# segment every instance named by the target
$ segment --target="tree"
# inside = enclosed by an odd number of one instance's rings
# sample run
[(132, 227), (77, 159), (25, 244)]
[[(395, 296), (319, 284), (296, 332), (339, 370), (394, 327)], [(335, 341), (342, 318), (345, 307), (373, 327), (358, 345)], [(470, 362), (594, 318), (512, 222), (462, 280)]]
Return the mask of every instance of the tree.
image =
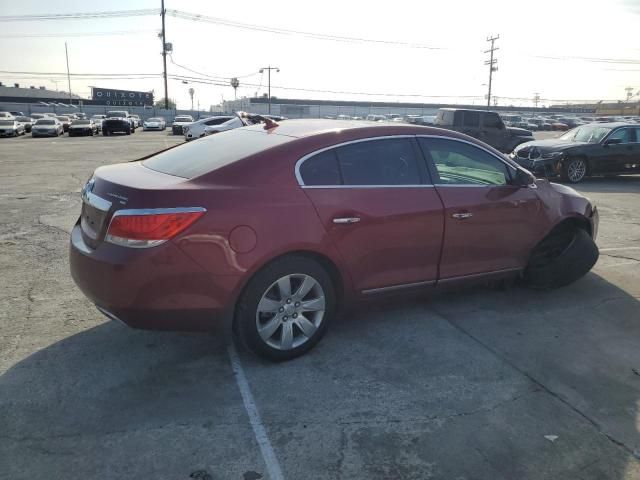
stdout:
[[(156, 101), (154, 105), (157, 108), (165, 109), (165, 98), (163, 97)], [(175, 110), (176, 108), (176, 104), (174, 100), (170, 99), (169, 98), (168, 103), (169, 109), (171, 109)]]

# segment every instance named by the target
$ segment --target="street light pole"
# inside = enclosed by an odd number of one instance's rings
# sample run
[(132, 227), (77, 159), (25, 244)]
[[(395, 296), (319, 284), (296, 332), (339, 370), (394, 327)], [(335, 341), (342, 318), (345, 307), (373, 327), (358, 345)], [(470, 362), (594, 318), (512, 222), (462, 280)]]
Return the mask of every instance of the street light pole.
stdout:
[(162, 44), (163, 66), (164, 85), (165, 101), (165, 110), (169, 110), (168, 97), (167, 69), (166, 56), (166, 48), (165, 25), (165, 13), (164, 0), (161, 0), (161, 8), (162, 30)]
[(270, 81), (271, 75), (271, 71), (274, 70), (278, 73), (280, 71), (278, 67), (274, 67), (268, 66), (269, 67), (264, 67), (259, 70), (259, 73), (263, 73), (265, 69), (266, 70), (268, 71), (268, 112), (270, 115), (271, 111), (271, 96), (270, 89), (271, 79)]
[[(68, 79), (69, 99), (69, 104), (72, 104), (72, 96), (71, 89), (70, 76), (69, 63), (68, 54), (67, 43), (65, 40), (65, 51), (66, 59), (67, 73)], [(57, 88), (57, 83), (56, 86)]]

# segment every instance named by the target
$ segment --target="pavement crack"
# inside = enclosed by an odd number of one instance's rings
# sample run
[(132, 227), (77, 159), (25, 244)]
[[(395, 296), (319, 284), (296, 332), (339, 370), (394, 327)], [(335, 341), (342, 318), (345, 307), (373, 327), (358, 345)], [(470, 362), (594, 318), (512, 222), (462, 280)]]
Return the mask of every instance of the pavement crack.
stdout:
[(46, 228), (55, 230), (63, 233), (68, 236), (70, 236), (70, 233), (64, 229), (57, 226), (53, 225), (43, 222), (41, 216), (39, 216), (37, 220), (38, 225), (44, 226)]
[(628, 256), (622, 255), (613, 254), (605, 253), (600, 253), (600, 255), (616, 258), (620, 259), (624, 259), (631, 260), (636, 262), (640, 262), (640, 259)]

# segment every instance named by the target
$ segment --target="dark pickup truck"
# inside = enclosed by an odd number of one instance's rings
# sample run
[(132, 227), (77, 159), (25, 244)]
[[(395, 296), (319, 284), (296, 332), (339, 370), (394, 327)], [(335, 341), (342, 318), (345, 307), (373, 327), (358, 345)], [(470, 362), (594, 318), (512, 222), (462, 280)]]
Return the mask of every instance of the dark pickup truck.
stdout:
[(132, 119), (129, 115), (127, 111), (109, 111), (106, 118), (102, 121), (102, 131), (104, 136), (108, 136), (112, 133), (118, 132), (122, 132), (128, 135), (135, 131), (135, 125)]
[(434, 123), (436, 127), (458, 131), (478, 139), (490, 145), (503, 153), (511, 153), (516, 146), (522, 143), (534, 140), (531, 131), (513, 127), (506, 127), (499, 115), (495, 112), (483, 110), (479, 110), (448, 108), (440, 108), (438, 112)]

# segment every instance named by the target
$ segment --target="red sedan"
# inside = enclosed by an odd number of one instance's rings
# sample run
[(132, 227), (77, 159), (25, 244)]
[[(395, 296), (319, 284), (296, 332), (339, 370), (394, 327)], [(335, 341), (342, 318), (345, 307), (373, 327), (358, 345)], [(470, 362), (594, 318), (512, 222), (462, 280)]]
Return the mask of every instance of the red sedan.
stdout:
[(224, 132), (164, 151), (140, 161), (100, 167), (82, 191), (83, 211), (72, 232), (70, 252), (71, 273), (78, 286), (106, 316), (137, 328), (189, 330), (206, 329), (229, 317), (241, 339), (256, 353), (276, 361), (303, 354), (320, 340), (340, 305), (374, 296), (423, 289), (472, 280), (522, 277), (535, 287), (550, 288), (570, 283), (588, 272), (599, 256), (594, 242), (598, 223), (597, 209), (586, 199), (568, 187), (537, 179), (494, 149), (470, 137), (451, 131), (412, 125), (326, 120), (288, 120), (280, 125), (270, 122)]

